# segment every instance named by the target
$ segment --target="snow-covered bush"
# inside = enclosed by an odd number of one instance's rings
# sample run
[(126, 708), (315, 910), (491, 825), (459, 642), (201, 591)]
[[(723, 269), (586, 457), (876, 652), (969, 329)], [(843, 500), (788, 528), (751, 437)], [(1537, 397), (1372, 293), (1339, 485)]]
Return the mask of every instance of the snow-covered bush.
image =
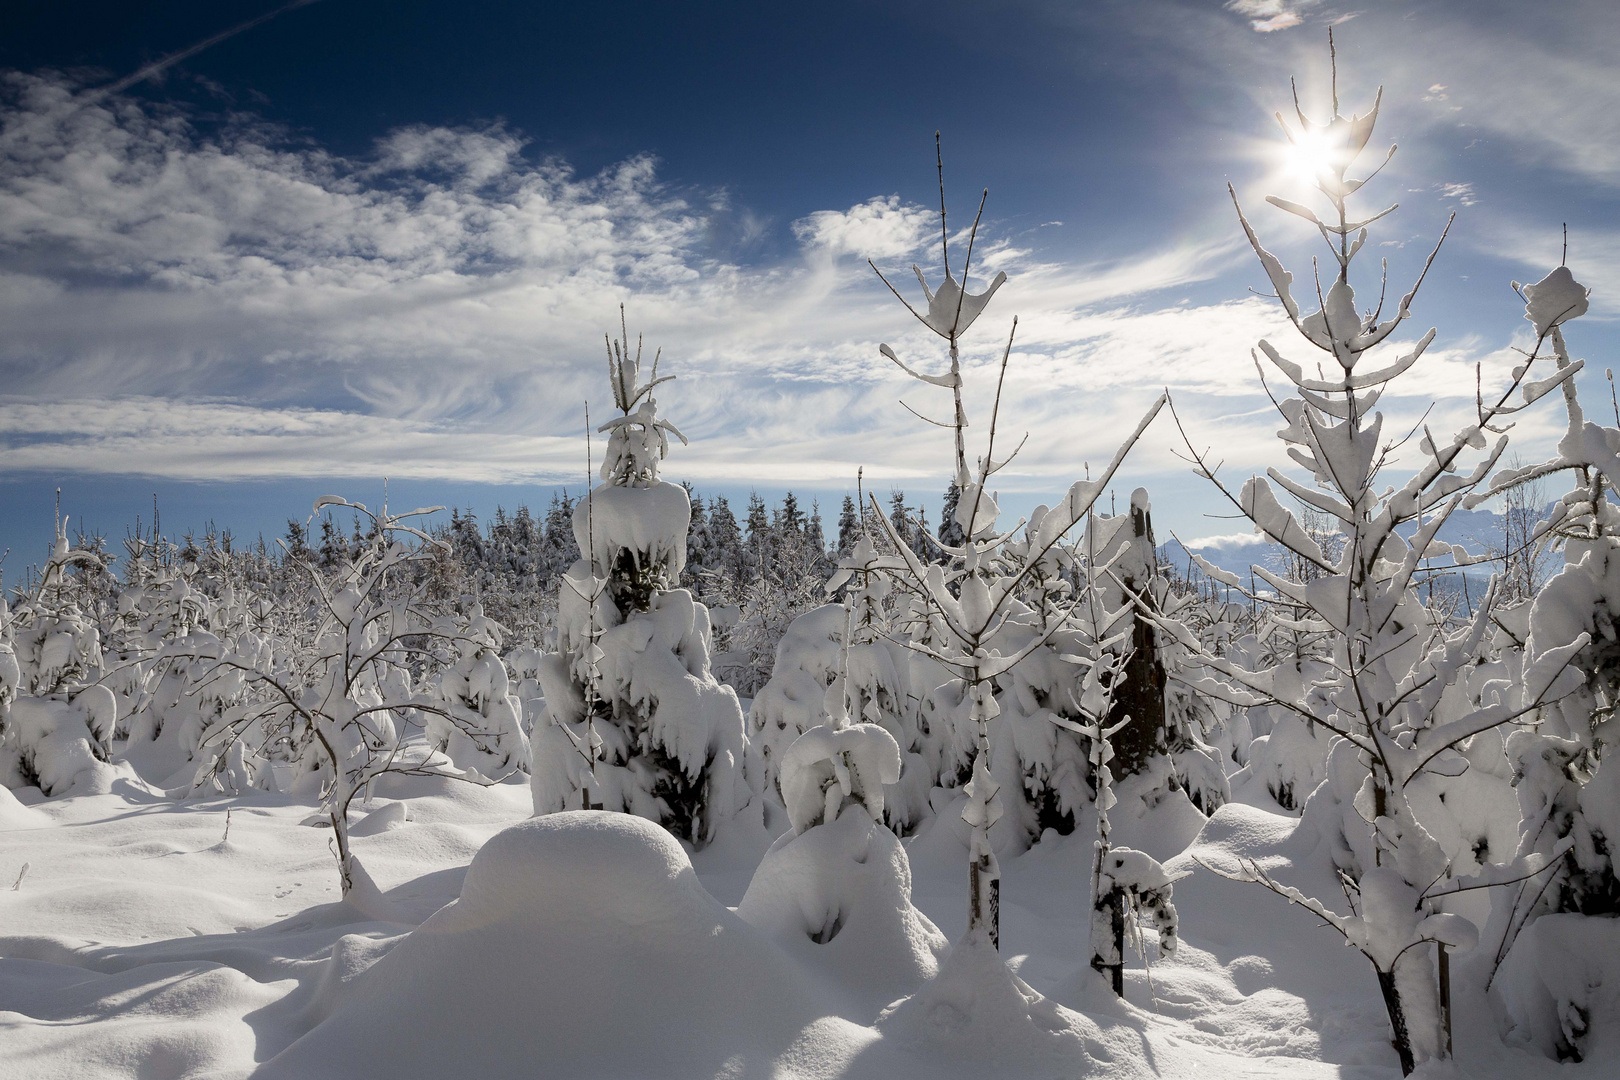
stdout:
[[(396, 515), (331, 495), (316, 501), (316, 514), (329, 505), (348, 508), (372, 522), (371, 532), (354, 559), (340, 562), (329, 576), (313, 565), (304, 564), (317, 606), (310, 632), (269, 657), (254, 641), (250, 651), (230, 649), (216, 639), (207, 650), (185, 642), (170, 646), (170, 655), (187, 655), (210, 663), (210, 679), (241, 680), (250, 691), (202, 740), (216, 764), (200, 766), (203, 771), (246, 761), (253, 772), (264, 771), (273, 760), (294, 766), (293, 794), (316, 794), (332, 831), (344, 896), (359, 887), (363, 903), (376, 890), (349, 846), (349, 809), (375, 778), (386, 773), (453, 775), (479, 783), (498, 780), (520, 769), (522, 734), (493, 723), (459, 697), (447, 702), (441, 687), (420, 687), (417, 676), (435, 663), (435, 649), (467, 647), (475, 662), (488, 640), (488, 626), (448, 624), (424, 602), (425, 585), (412, 583), (409, 568), (432, 557), (437, 541), (407, 522), (433, 510), (418, 510)], [(453, 726), (456, 746), (482, 769), (492, 762), (507, 762), (506, 774), (454, 773), (405, 746), (406, 735), (430, 716), (441, 733)], [(497, 682), (486, 673), (470, 678), (469, 692)]]
[[(1615, 705), (1620, 701), (1620, 662), (1615, 613), (1620, 611), (1620, 509), (1613, 496), (1620, 477), (1620, 427), (1605, 427), (1587, 418), (1570, 380), (1562, 384), (1568, 426), (1553, 459), (1500, 473), (1487, 491), (1470, 499), (1471, 505), (1554, 474), (1572, 473), (1574, 486), (1522, 539), (1526, 546), (1557, 539), (1564, 546), (1564, 567), (1527, 603), (1514, 607), (1498, 623), (1509, 638), (1497, 662), (1508, 679), (1539, 656), (1578, 645), (1570, 665), (1584, 676), (1579, 688), (1542, 710), (1538, 726), (1513, 732), (1502, 747), (1519, 806), (1517, 857), (1554, 860), (1551, 871), (1499, 889), (1484, 939), (1491, 952), (1488, 985), (1507, 1010), (1514, 1037), (1562, 1057), (1580, 1057), (1586, 1044), (1585, 1006), (1562, 990), (1553, 995), (1554, 969), (1566, 967), (1563, 934), (1582, 932), (1575, 921), (1560, 921), (1558, 930), (1537, 931), (1545, 915), (1612, 916), (1620, 911), (1620, 878), (1615, 851), (1620, 850), (1620, 772), (1613, 763)], [(1588, 292), (1562, 264), (1535, 284), (1520, 288), (1538, 344), (1549, 343), (1561, 373), (1575, 370), (1564, 339), (1564, 325), (1588, 310)]]
[(842, 603), (823, 605), (796, 618), (778, 644), (773, 674), (754, 699), (750, 715), (750, 767), (768, 797), (786, 798), (778, 776), (784, 754), (800, 735), (843, 714), (882, 727), (900, 748), (902, 763), (897, 780), (888, 780), (878, 817), (904, 836), (930, 812), (928, 798), (939, 777), (939, 741), (918, 711), (919, 696), (912, 686), (913, 657), (896, 638), (897, 620), (891, 608), (891, 574), (902, 565), (896, 557), (879, 555), (870, 537), (860, 538), (827, 585), (827, 592), (842, 595)]
[(18, 596), (14, 607), (0, 597), (0, 783), (11, 789), (37, 785), (47, 797), (104, 785), (110, 779), (109, 744), (118, 720), (117, 702), (110, 690), (96, 682), (101, 660), (98, 628), (74, 605), (71, 590), (64, 589), (68, 567), (96, 557), (69, 548), (64, 522), (59, 522), (51, 554), (34, 587)]
[(1505, 1015), (1507, 1044), (1533, 1046), (1548, 1057), (1572, 1061), (1612, 1062), (1620, 1044), (1620, 987), (1613, 978), (1614, 957), (1620, 956), (1620, 920), (1561, 913), (1538, 919), (1523, 932), (1493, 980), (1493, 994)]
[(523, 712), (520, 697), (511, 691), (511, 680), (500, 653), (506, 628), (484, 615), (482, 604), (475, 600), (466, 616), (440, 619), (440, 631), (454, 650), (454, 655), (437, 676), (437, 696), (444, 713), (429, 713), (423, 718), (429, 746), (446, 754), (457, 767), (481, 777), (498, 778), (529, 767), (529, 746), (522, 722)]

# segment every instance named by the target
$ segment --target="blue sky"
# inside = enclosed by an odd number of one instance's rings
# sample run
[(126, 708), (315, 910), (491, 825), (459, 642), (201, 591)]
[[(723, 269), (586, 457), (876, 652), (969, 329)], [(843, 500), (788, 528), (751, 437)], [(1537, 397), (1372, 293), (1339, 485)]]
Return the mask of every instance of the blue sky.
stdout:
[[(1375, 147), (1402, 146), (1366, 201), (1402, 207), (1375, 227), (1369, 252), (1390, 259), (1392, 289), (1405, 289), (1451, 211), (1460, 217), (1401, 339), (1438, 327), (1437, 344), (1386, 406), (1396, 417), (1463, 415), (1477, 362), (1500, 374), (1527, 327), (1508, 280), (1535, 280), (1558, 261), (1564, 221), (1576, 276), (1595, 289), (1593, 313), (1570, 329), (1590, 402), (1606, 399), (1620, 291), (1620, 10), (1612, 4), (1202, 2), (459, 5), (322, 0), (313, 3), (21, 4), (0, 46), (0, 491), (7, 580), (44, 550), (58, 484), (67, 513), (116, 538), (158, 492), (167, 532), (216, 523), (273, 534), (328, 489), (372, 498), (386, 473), (400, 501), (544, 506), (555, 483), (581, 483), (583, 402), (605, 411), (600, 345), (621, 301), (678, 378), (660, 400), (690, 439), (666, 471), (705, 490), (840, 499), (861, 464), (876, 490), (899, 486), (937, 507), (949, 442), (898, 405), (932, 406), (876, 354), (880, 340), (927, 364), (932, 346), (866, 267), (937, 266), (933, 131), (943, 131), (951, 228), (964, 228), (984, 186), (990, 188), (977, 263), (1011, 279), (966, 341), (971, 415), (988, 413), (992, 361), (1020, 316), (1002, 422), (1031, 443), (1004, 481), (1005, 506), (1022, 511), (1105, 459), (1161, 386), (1171, 387), (1191, 431), (1242, 476), (1281, 457), (1248, 353), (1258, 336), (1287, 341), (1226, 199), (1232, 181), (1262, 234), (1297, 274), (1309, 273), (1310, 236), (1262, 195), (1304, 196), (1283, 162), (1273, 111), (1287, 106), (1290, 74), (1312, 107), (1326, 90), (1326, 26), (1336, 26), (1344, 107), (1361, 111), (1386, 87)], [(1174, 429), (1161, 420), (1131, 458), (1119, 485), (1153, 490), (1160, 530), (1193, 539), (1236, 529), (1175, 456)], [(1546, 450), (1561, 417), (1544, 407), (1514, 433), (1525, 458)]]

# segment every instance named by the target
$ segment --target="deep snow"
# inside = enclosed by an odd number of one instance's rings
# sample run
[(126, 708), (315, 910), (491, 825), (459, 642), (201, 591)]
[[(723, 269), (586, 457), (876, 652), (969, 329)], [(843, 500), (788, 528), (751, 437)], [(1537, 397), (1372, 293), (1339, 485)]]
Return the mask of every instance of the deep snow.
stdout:
[[(263, 793), (174, 804), (126, 776), (109, 792), (28, 805), (0, 797), (0, 1077), (379, 1077), (706, 1077), (1399, 1076), (1376, 986), (1364, 960), (1274, 895), (1202, 871), (1175, 885), (1184, 941), (1174, 959), (1131, 962), (1123, 1004), (1083, 964), (1089, 833), (1048, 834), (1027, 853), (1003, 862), (1002, 959), (963, 937), (966, 916), (964, 839), (945, 817), (902, 848), (857, 807), (774, 848), (769, 875), (754, 876), (774, 836), (738, 825), (695, 858), (659, 827), (628, 815), (581, 811), (530, 819), (527, 787), (511, 783), (485, 789), (428, 778), (381, 777), (352, 843), (383, 896), (340, 903), (329, 830), (311, 826), (313, 806)], [(1166, 860), (1171, 871), (1252, 856), (1277, 877), (1319, 894), (1332, 886), (1298, 818), (1239, 803), (1222, 807), (1189, 844), (1190, 809), (1168, 800), (1153, 812), (1116, 822), (1115, 839)], [(1428, 1066), (1432, 1076), (1612, 1076), (1600, 1055), (1577, 1067), (1502, 1045), (1483, 1000), (1458, 1002), (1457, 1065)], [(813, 894), (818, 873), (841, 875), (842, 928), (825, 946), (794, 935), (790, 883)]]

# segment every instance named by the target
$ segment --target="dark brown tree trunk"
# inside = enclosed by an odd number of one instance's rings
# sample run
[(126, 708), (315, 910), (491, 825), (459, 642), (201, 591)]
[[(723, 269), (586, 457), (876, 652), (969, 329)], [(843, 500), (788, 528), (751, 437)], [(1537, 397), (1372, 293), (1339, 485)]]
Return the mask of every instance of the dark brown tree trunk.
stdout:
[(1414, 1071), (1415, 1063), (1407, 1024), (1394, 973), (1378, 970), (1377, 975), (1380, 988), (1391, 1024), (1394, 1045), (1400, 1060), (1403, 1075), (1409, 1075)]
[[(1131, 642), (1132, 650), (1121, 677), (1123, 682), (1115, 690), (1108, 720), (1112, 726), (1128, 715), (1132, 721), (1111, 738), (1115, 756), (1111, 766), (1117, 780), (1141, 772), (1152, 755), (1165, 752), (1165, 670), (1159, 658), (1154, 628), (1143, 618), (1134, 619)], [(1131, 512), (1134, 538), (1149, 549), (1147, 580), (1124, 577), (1126, 587), (1152, 607), (1153, 599), (1150, 585), (1154, 564), (1154, 546), (1150, 512), (1133, 505)]]
[(1438, 943), (1438, 964), (1439, 998), (1443, 1029), (1442, 1057), (1450, 1059), (1452, 1055), (1452, 1028), (1450, 968), (1448, 951), (1444, 943)]

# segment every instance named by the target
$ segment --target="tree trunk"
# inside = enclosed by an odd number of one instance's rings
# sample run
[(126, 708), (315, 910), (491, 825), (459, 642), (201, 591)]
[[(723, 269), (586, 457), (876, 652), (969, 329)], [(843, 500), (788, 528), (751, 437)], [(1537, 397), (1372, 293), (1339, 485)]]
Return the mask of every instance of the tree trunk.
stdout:
[(1448, 1059), (1452, 1057), (1452, 1024), (1450, 967), (1448, 950), (1443, 943), (1437, 943), (1438, 955), (1439, 998), (1442, 1023), (1443, 1027), (1442, 1036), (1441, 1057)]
[(328, 814), (333, 828), (339, 865), (341, 893), (346, 899), (353, 887), (353, 877), (346, 816), (345, 812), (335, 809)]
[[(1166, 672), (1159, 658), (1154, 627), (1138, 615), (1132, 626), (1131, 652), (1115, 689), (1107, 723), (1112, 726), (1128, 715), (1132, 720), (1113, 737), (1114, 758), (1112, 765), (1117, 778), (1122, 779), (1142, 771), (1152, 756), (1165, 751), (1165, 700)], [(1150, 511), (1134, 505), (1131, 510), (1133, 532), (1137, 542), (1145, 547), (1148, 571), (1140, 580), (1135, 577), (1124, 577), (1125, 586), (1151, 607), (1153, 603), (1151, 584), (1155, 560)]]
[(1415, 1063), (1405, 1012), (1393, 971), (1377, 970), (1377, 978), (1391, 1024), (1394, 1045), (1400, 1060), (1403, 1076), (1409, 1075), (1414, 1071)]
[(986, 928), (991, 945), (999, 950), (999, 900), (1000, 884), (999, 869), (995, 864), (993, 856), (987, 855), (970, 863), (970, 908), (969, 931), (981, 926)]
[[(1109, 979), (1111, 987), (1117, 996), (1124, 998), (1123, 977), (1123, 965), (1125, 941), (1125, 898), (1123, 890), (1115, 886), (1097, 899), (1092, 918), (1093, 937), (1091, 967)], [(1103, 949), (1098, 949), (1096, 938), (1099, 934), (1105, 935), (1107, 943)]]

